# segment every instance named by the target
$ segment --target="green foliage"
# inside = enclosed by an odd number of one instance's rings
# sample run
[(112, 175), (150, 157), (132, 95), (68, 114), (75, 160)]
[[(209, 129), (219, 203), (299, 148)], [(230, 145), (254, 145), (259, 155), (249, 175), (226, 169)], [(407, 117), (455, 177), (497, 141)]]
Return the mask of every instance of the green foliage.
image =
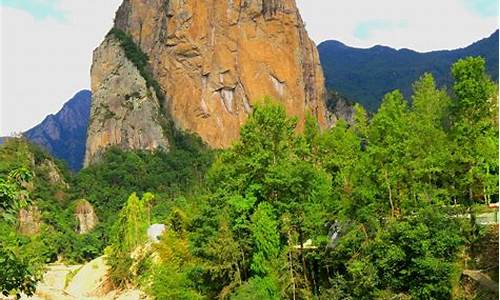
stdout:
[(156, 196), (156, 200), (152, 204), (152, 217), (161, 223), (175, 204), (173, 199), (183, 195), (188, 198), (202, 191), (205, 173), (211, 163), (213, 154), (197, 141), (191, 138), (179, 138), (183, 143), (181, 148), (174, 149), (167, 153), (162, 151), (151, 153), (144, 151), (123, 151), (116, 148), (109, 149), (98, 163), (83, 170), (78, 174), (73, 187), (74, 193), (74, 198), (85, 198), (93, 205), (103, 228), (101, 239), (104, 244), (109, 243), (110, 229), (115, 221), (117, 213), (121, 210), (129, 195), (135, 192), (139, 195), (148, 192), (153, 192)]
[(235, 294), (231, 298), (231, 300), (259, 300), (261, 299), (276, 300), (280, 299), (279, 293), (276, 291), (278, 290), (277, 283), (272, 280), (272, 278), (268, 277), (260, 278), (262, 277), (254, 277), (247, 282), (236, 290)]
[(35, 291), (37, 282), (41, 279), (41, 259), (40, 255), (30, 249), (33, 245), (29, 239), (24, 240), (15, 233), (15, 228), (17, 215), (20, 209), (26, 207), (30, 200), (30, 196), (29, 192), (25, 187), (30, 181), (33, 175), (28, 169), (21, 167), (22, 168), (12, 170), (6, 178), (0, 178), (0, 212), (2, 216), (0, 220), (0, 264), (2, 267), (2, 272), (0, 272), (0, 288), (1, 292), (4, 296), (15, 295), (19, 296), (20, 292), (31, 296)]
[(31, 144), (23, 138), (7, 140), (0, 149), (0, 182), (7, 183), (7, 188), (2, 184), (0, 189), (7, 195), (9, 190), (8, 186), (14, 182), (8, 179), (10, 173), (16, 178), (14, 186), (20, 187), (15, 195), (17, 205), (11, 213), (3, 214), (10, 219), (11, 224), (16, 221), (18, 209), (35, 205), (41, 212), (42, 230), (38, 235), (29, 238), (37, 241), (40, 247), (39, 251), (45, 262), (54, 262), (59, 256), (64, 257), (74, 262), (80, 262), (84, 260), (77, 252), (85, 248), (73, 246), (73, 242), (80, 239), (74, 231), (76, 221), (70, 208), (67, 183), (72, 179), (64, 164), (50, 157), (48, 153), (37, 146)]
[(121, 287), (128, 283), (133, 279), (131, 270), (133, 262), (130, 254), (144, 244), (147, 238), (146, 232), (150, 222), (150, 208), (151, 202), (154, 198), (154, 195), (146, 192), (140, 200), (134, 192), (128, 199), (126, 204), (120, 212), (117, 220), (113, 226), (111, 244), (107, 250), (107, 263), (110, 267), (109, 275), (111, 279), (116, 286)]
[(459, 224), (455, 221), (451, 221), (442, 214), (436, 211), (431, 206), (420, 210), (415, 214), (403, 219), (390, 221), (379, 230), (374, 238), (360, 246), (361, 255), (347, 262), (345, 275), (334, 279), (334, 286), (343, 288), (345, 293), (352, 295), (356, 299), (370, 299), (379, 294), (388, 291), (397, 294), (407, 294), (416, 299), (447, 299), (452, 294), (451, 278), (454, 273), (455, 263), (459, 249), (464, 241), (461, 236)]
[[(185, 192), (188, 193), (195, 192), (203, 179), (205, 172), (212, 160), (212, 154), (200, 146), (195, 145), (181, 149), (175, 149), (169, 152), (158, 151), (153, 153), (142, 151), (123, 151), (113, 147), (107, 151), (99, 162), (81, 171), (77, 178), (75, 190), (79, 197), (88, 199), (92, 204), (96, 206), (101, 218), (109, 214), (113, 214), (120, 210), (125, 200), (131, 192), (143, 193), (149, 191), (159, 194), (163, 194), (173, 197)], [(191, 145), (187, 141), (185, 145)]]
[(275, 219), (272, 206), (270, 204), (263, 202), (257, 208), (251, 219), (252, 221), (251, 228), (256, 250), (253, 255), (253, 258), (251, 268), (254, 273), (261, 276), (272, 274), (274, 269), (276, 268), (275, 263), (280, 251), (280, 247), (279, 232), (277, 226), (277, 222)]
[[(20, 295), (20, 293), (24, 293), (27, 295), (33, 295), (36, 289), (36, 284), (41, 278), (41, 272), (40, 263), (37, 259), (23, 253), (23, 249), (16, 245), (6, 243), (6, 238), (4, 235), (0, 241), (0, 263), (2, 266), (2, 272), (0, 272), (0, 290), (4, 296), (15, 295)], [(1, 234), (3, 235), (6, 233), (2, 230)]]
[[(498, 181), (498, 150), (487, 152), (488, 146), (479, 150), (476, 145), (489, 145), (488, 140), (493, 144), (498, 143), (498, 126), (494, 121), (497, 97), (491, 92), (497, 90), (484, 74), (482, 59), (470, 58), (454, 65), (454, 73), (457, 78), (455, 86), (457, 99), (452, 99), (443, 91), (436, 88), (433, 77), (427, 74), (414, 84), (412, 103), (409, 107), (402, 95), (396, 91), (386, 96), (379, 110), (368, 124), (365, 118), (355, 117), (360, 122), (350, 128), (341, 123), (331, 130), (338, 138), (328, 139), (328, 133), (318, 140), (320, 149), (318, 161), (322, 161), (335, 178), (349, 178), (353, 185), (334, 185), (333, 193), (343, 199), (339, 218), (349, 220), (344, 223), (342, 236), (335, 246), (335, 250), (322, 257), (322, 261), (329, 262), (334, 270), (323, 293), (333, 299), (367, 299), (393, 297), (424, 299), (449, 299), (456, 281), (458, 253), (465, 244), (468, 248), (476, 242), (469, 235), (467, 225), (448, 215), (445, 206), (458, 203), (465, 205), (491, 197), (498, 193), (496, 183), (487, 188), (479, 179), (469, 180), (470, 167), (488, 161), (492, 168), (484, 168), (492, 183)], [(329, 154), (336, 151), (341, 153), (330, 158)], [(467, 164), (464, 160), (464, 152), (468, 155)], [(482, 142), (470, 142), (480, 138)], [(353, 158), (354, 164), (350, 164), (349, 158)], [(341, 156), (344, 152), (350, 155)]]
[(147, 86), (153, 88), (159, 101), (160, 106), (163, 107), (163, 103), (165, 99), (164, 94), (160, 86), (154, 77), (149, 69), (149, 57), (142, 51), (128, 34), (116, 28), (112, 28), (108, 34), (108, 36), (113, 36), (119, 41), (121, 46), (124, 51), (127, 58), (136, 66), (139, 71), (141, 75), (146, 81)]
[(19, 210), (28, 206), (31, 201), (29, 195), (29, 191), (22, 185), (27, 185), (30, 180), (32, 179), (33, 175), (26, 167), (20, 167), (22, 168), (12, 170), (6, 178), (0, 178), (0, 212), (4, 220), (14, 222), (16, 216)]
[(161, 261), (152, 267), (148, 274), (148, 278), (152, 283), (149, 289), (149, 293), (154, 295), (155, 299), (176, 299), (180, 300), (205, 299), (196, 289), (195, 286), (198, 261), (192, 257), (188, 247), (188, 242), (182, 231), (169, 231), (163, 235), (160, 243), (156, 245), (156, 249)]
[(458, 178), (457, 183), (459, 187), (457, 197), (472, 200), (482, 200), (487, 203), (491, 202), (491, 195), (498, 194), (498, 119), (498, 89), (495, 85), (485, 74), (485, 61), (480, 58), (469, 58), (458, 61), (453, 67), (452, 72), (455, 78), (454, 91), (457, 99), (453, 107), (451, 135), (456, 147), (453, 165), (455, 172), (454, 176)]
[[(240, 141), (232, 148), (222, 153), (209, 172), (209, 183), (212, 193), (205, 209), (199, 219), (195, 220), (196, 227), (193, 237), (194, 251), (209, 262), (210, 267), (206, 272), (210, 276), (209, 285), (215, 284), (215, 294), (223, 298), (233, 291), (245, 281), (251, 279), (256, 284), (273, 282), (273, 295), (280, 294), (278, 263), (282, 253), (287, 251), (289, 245), (298, 241), (301, 246), (309, 238), (320, 244), (326, 234), (324, 226), (333, 210), (330, 200), (331, 178), (308, 157), (307, 139), (296, 134), (296, 119), (287, 117), (283, 107), (266, 100), (264, 105), (256, 107), (253, 114), (242, 128)], [(289, 216), (288, 230), (282, 230), (278, 221), (285, 215)], [(310, 122), (309, 143), (313, 140), (319, 127)], [(298, 239), (291, 240), (292, 235), (297, 235)], [(237, 294), (244, 293), (244, 286)], [(269, 290), (270, 285), (266, 285), (265, 290)], [(215, 282), (224, 283), (218, 286)], [(286, 232), (282, 237), (281, 232)], [(288, 274), (288, 269), (283, 271)]]
[(150, 204), (154, 197), (151, 193), (146, 193), (140, 200), (134, 192), (128, 199), (126, 204), (119, 214), (118, 219), (114, 226), (112, 244), (117, 250), (122, 251), (129, 252), (145, 242), (147, 228), (150, 224)]

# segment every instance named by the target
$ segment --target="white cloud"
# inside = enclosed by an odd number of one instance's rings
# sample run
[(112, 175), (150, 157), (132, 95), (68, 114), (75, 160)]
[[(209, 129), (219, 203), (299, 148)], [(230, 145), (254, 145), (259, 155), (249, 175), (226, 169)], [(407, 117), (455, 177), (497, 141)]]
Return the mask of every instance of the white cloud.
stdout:
[(0, 114), (0, 135), (5, 135), (26, 130), (40, 122), (48, 114), (57, 112), (68, 99), (78, 91), (90, 87), (90, 68), (93, 49), (97, 47), (111, 27), (114, 13), (122, 0), (60, 0), (57, 7), (66, 14), (63, 22), (59, 21), (53, 18), (38, 20), (26, 11), (0, 6), (1, 26), (1, 58), (0, 101), (1, 105)]
[[(408, 48), (420, 51), (426, 51), (440, 49), (452, 49), (465, 46), (477, 40), (488, 36), (498, 28), (498, 12), (489, 17), (482, 16), (463, 0), (378, 0), (374, 1), (358, 0), (297, 0), (303, 18), (307, 24), (307, 29), (312, 38), (318, 43), (330, 39), (335, 39), (352, 46), (361, 47), (369, 47), (379, 43), (397, 48)], [(355, 35), (356, 29), (362, 24), (368, 22), (377, 22), (381, 20), (388, 23), (405, 25), (398, 28), (391, 27), (386, 30), (373, 30), (370, 35), (366, 35), (366, 39), (361, 39)]]

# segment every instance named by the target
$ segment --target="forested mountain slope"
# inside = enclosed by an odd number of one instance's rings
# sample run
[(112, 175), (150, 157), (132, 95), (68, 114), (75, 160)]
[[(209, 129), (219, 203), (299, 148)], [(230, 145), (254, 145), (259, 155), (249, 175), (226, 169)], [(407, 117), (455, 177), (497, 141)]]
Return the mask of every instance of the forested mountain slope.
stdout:
[(451, 65), (459, 59), (469, 56), (482, 56), (486, 61), (486, 70), (493, 80), (498, 82), (499, 31), (498, 30), (489, 37), (476, 42), (465, 48), (452, 50), (435, 51), (426, 53), (421, 53), (408, 49), (397, 50), (389, 47), (377, 46), (367, 49), (353, 48), (334, 40), (322, 42), (318, 47), (319, 53), (325, 76), (327, 88), (338, 92), (344, 96), (361, 104), (370, 111), (375, 111), (379, 106), (384, 95), (392, 90), (400, 89), (406, 97), (411, 94), (411, 86), (423, 73), (428, 72), (432, 73), (438, 85), (451, 88), (452, 78), (450, 71)]

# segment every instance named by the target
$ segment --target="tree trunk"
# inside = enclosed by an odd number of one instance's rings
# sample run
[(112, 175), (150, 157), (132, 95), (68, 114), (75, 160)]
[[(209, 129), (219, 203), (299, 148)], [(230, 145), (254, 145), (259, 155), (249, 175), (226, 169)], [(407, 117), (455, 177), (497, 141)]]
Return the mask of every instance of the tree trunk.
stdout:
[(388, 190), (389, 200), (391, 208), (391, 216), (394, 217), (395, 215), (395, 209), (392, 197), (392, 191), (391, 186), (389, 182), (387, 171), (385, 171), (386, 185), (387, 183)]
[(289, 248), (288, 252), (289, 260), (289, 266), (290, 276), (292, 284), (292, 299), (295, 300), (296, 300), (296, 287), (295, 280), (293, 272), (293, 257), (292, 253), (291, 236), (290, 232), (288, 232), (288, 244)]
[(306, 285), (308, 289), (309, 287), (307, 273), (307, 267), (305, 258), (304, 253), (304, 238), (302, 229), (299, 229), (300, 248), (301, 250), (300, 256), (301, 256), (302, 265), (304, 277), (304, 282)]

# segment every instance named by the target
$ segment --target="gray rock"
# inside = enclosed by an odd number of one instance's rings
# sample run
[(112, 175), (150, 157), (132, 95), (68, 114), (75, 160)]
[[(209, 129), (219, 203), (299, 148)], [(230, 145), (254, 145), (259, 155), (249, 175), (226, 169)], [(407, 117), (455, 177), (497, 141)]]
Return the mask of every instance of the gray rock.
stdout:
[(158, 242), (165, 231), (166, 230), (166, 226), (163, 224), (153, 224), (148, 228), (147, 233), (148, 237), (151, 242)]
[(170, 143), (164, 132), (160, 122), (162, 118), (159, 102), (153, 89), (149, 87), (137, 68), (126, 56), (118, 41), (109, 35), (104, 42), (95, 50), (91, 72), (92, 82), (93, 100), (88, 131), (85, 159), (85, 166), (94, 163), (108, 147), (115, 146), (125, 150), (133, 150), (137, 149), (152, 151), (159, 148), (170, 149)]

